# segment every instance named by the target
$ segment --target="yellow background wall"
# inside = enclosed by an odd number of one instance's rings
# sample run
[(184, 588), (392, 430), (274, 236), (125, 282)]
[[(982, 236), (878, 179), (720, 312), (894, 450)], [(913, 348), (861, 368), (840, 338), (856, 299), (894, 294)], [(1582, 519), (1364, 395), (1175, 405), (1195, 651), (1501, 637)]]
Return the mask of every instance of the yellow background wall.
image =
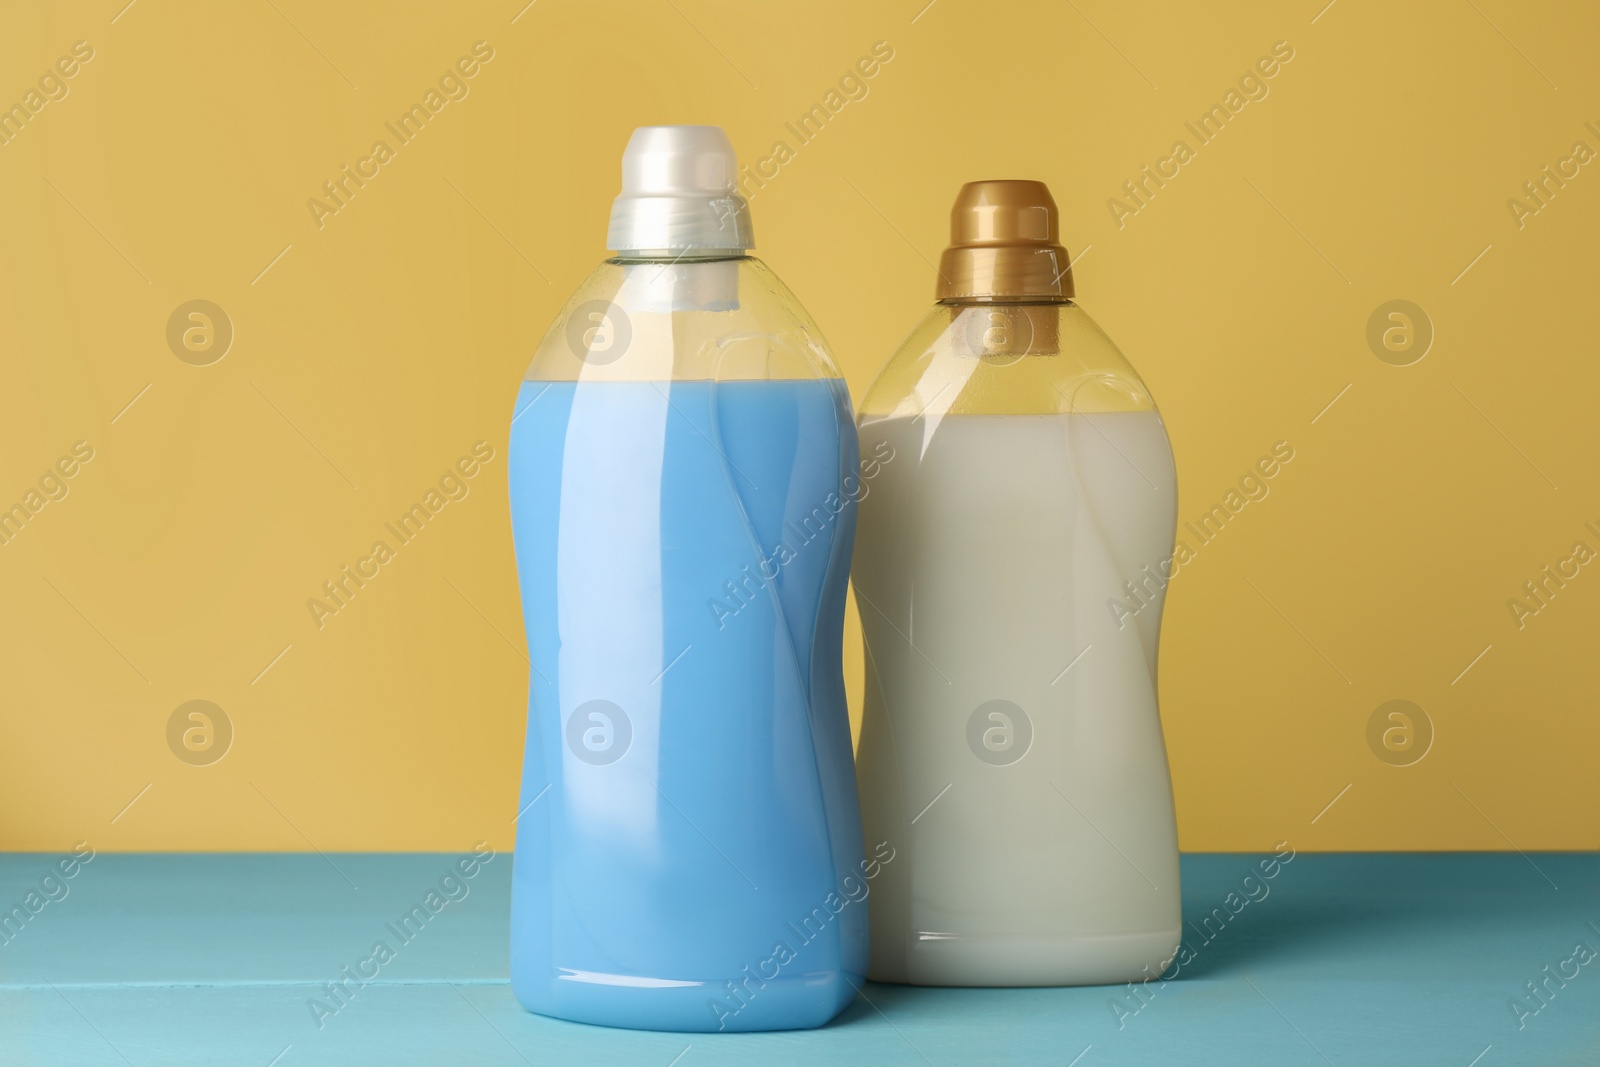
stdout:
[[(1171, 590), (1160, 685), (1185, 849), (1544, 849), (1600, 846), (1594, 777), (1600, 565), (1588, 564), (1520, 628), (1506, 602), (1582, 541), (1600, 550), (1595, 347), (1600, 165), (1590, 163), (1519, 221), (1506, 202), (1582, 142), (1600, 151), (1596, 13), (1584, 4), (1459, 3), (977, 4), (964, 0), (753, 5), (723, 0), (356, 4), (98, 2), (9, 10), (0, 44), (0, 103), (22, 98), (80, 40), (94, 54), (0, 151), (0, 507), (19, 501), (80, 441), (94, 454), (0, 551), (0, 847), (59, 850), (82, 838), (102, 849), (459, 849), (480, 838), (511, 846), (527, 678), (505, 495), (505, 437), (519, 376), (554, 311), (599, 259), (625, 138), (640, 123), (720, 123), (751, 162), (785, 140), (795, 155), (752, 201), (761, 254), (825, 328), (857, 397), (928, 303), (954, 191), (974, 177), (1041, 177), (1061, 204), (1082, 302), (1142, 370), (1174, 437), (1185, 520), (1197, 519), (1281, 440), (1296, 457), (1180, 573)], [(305, 603), (481, 439), (495, 451), (470, 488), (320, 630)], [(306, 204), (480, 40), (494, 51), (456, 99), (320, 227)], [(1423, 308), (1435, 336), (1421, 361), (1391, 366), (1368, 347), (1368, 318), (1397, 298)], [(206, 366), (180, 360), (166, 335), (175, 309), (200, 298), (223, 308), (234, 334), (224, 357)], [(787, 128), (881, 40), (894, 58), (805, 146)], [(204, 766), (168, 733), (175, 708), (194, 699), (220, 706), (233, 730), (226, 757)], [(1204, 147), (1186, 130), (1282, 40), (1294, 55)], [(1434, 735), (1424, 758), (1368, 742), (1374, 709), (1397, 698), (1421, 706)], [(1120, 226), (1107, 202), (1183, 139), (1196, 156)], [(862, 665), (853, 617), (847, 661), (857, 705)]]

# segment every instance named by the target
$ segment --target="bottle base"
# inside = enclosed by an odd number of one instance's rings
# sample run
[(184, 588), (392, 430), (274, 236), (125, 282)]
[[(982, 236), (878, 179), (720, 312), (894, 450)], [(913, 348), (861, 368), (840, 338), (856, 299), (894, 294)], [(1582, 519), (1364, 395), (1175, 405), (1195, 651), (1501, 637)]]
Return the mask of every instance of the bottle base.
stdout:
[(765, 981), (749, 975), (730, 988), (728, 982), (690, 981), (566, 971), (555, 979), (522, 982), (513, 977), (513, 992), (527, 1011), (568, 1021), (615, 1028), (676, 1032), (747, 1032), (812, 1029), (825, 1025), (846, 1008), (866, 976), (832, 972), (781, 976)]
[(914, 931), (909, 935), (904, 970), (874, 965), (868, 972), (872, 981), (926, 986), (1017, 987), (1108, 985), (1158, 978), (1175, 957), (1181, 940), (1181, 925), (1162, 930), (1098, 935), (978, 934)]

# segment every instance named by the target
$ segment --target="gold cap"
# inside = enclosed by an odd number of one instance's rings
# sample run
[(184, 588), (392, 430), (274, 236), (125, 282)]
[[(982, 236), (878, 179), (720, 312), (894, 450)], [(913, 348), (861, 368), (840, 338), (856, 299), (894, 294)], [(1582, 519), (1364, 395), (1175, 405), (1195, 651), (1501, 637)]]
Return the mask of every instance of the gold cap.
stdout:
[(1058, 243), (1058, 211), (1045, 183), (1031, 180), (985, 180), (964, 184), (951, 211), (951, 244), (942, 254), (936, 298), (942, 300), (1061, 302), (1075, 295), (1067, 251)]

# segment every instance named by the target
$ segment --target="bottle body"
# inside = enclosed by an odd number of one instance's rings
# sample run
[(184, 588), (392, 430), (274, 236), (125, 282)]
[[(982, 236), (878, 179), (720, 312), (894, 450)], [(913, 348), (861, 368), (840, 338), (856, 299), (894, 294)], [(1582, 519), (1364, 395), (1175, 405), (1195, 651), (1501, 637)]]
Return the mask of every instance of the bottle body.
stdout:
[(1180, 941), (1176, 829), (1156, 696), (1156, 653), (1164, 591), (1171, 572), (1176, 516), (1175, 468), (1162, 420), (1136, 374), (1080, 307), (1066, 303), (938, 306), (909, 338), (862, 403), (861, 450), (894, 450), (862, 504), (854, 576), (866, 643), (867, 689), (858, 765), (868, 839), (894, 841), (903, 856), (872, 887), (872, 978), (935, 985), (1047, 985), (1119, 982), (1159, 976)]
[(775, 278), (753, 258), (608, 262), (580, 289), (541, 345), (518, 399), (511, 437), (511, 506), (530, 663), (530, 699), (513, 883), (512, 982), (523, 1005), (539, 1013), (604, 1025), (691, 1031), (782, 1029), (822, 1025), (848, 1003), (864, 975), (867, 945), (865, 905), (831, 909), (864, 862), (839, 650), (856, 511), (845, 484), (858, 463), (848, 394), (810, 322)]

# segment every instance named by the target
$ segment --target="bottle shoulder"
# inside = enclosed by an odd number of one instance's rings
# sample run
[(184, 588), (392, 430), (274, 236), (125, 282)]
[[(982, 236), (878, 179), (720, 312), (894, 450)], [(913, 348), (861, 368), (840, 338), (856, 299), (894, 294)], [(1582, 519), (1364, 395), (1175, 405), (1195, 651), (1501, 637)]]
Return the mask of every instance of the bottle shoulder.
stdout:
[(555, 318), (531, 360), (525, 380), (570, 381), (795, 380), (840, 378), (839, 371), (817, 324), (772, 270), (753, 256), (678, 261), (611, 259), (601, 263), (579, 287)]
[(1079, 305), (1067, 304), (1034, 304), (936, 305), (912, 331), (870, 387), (860, 407), (861, 420), (932, 415), (983, 415), (1154, 412), (1157, 406), (1141, 377), (1113, 342)]

